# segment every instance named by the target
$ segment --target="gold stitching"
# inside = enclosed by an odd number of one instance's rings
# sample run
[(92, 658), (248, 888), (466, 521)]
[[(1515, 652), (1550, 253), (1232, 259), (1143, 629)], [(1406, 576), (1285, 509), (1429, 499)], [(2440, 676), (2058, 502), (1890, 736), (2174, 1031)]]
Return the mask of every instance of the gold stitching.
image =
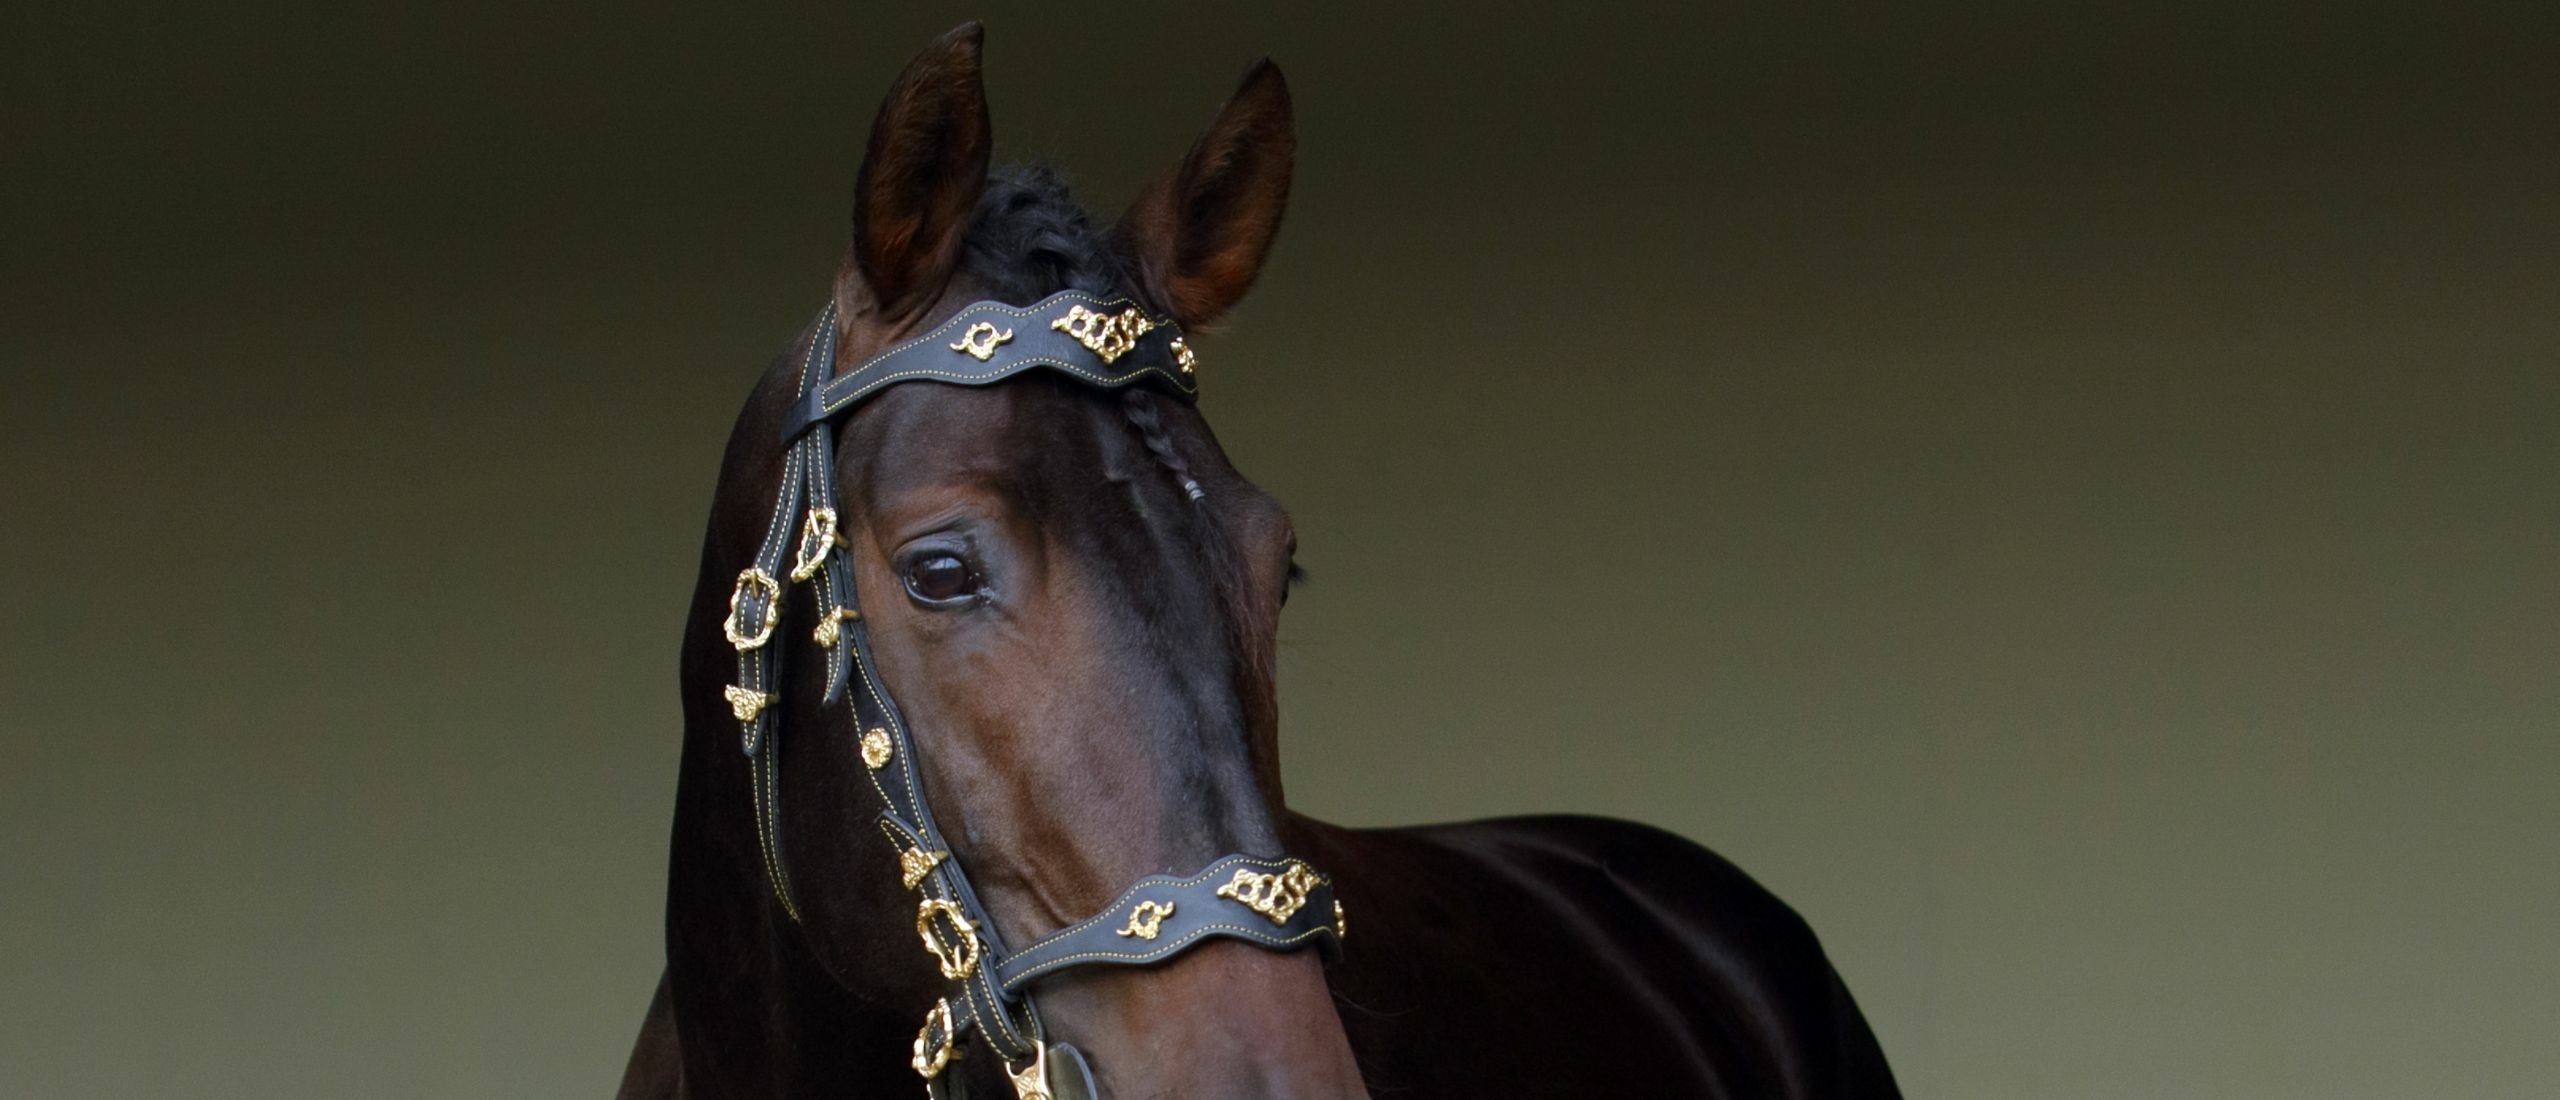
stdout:
[(1131, 953), (1100, 951), (1082, 952), (1047, 961), (1006, 978), (1006, 986), (1014, 986), (1059, 968), (1090, 960), (1109, 960), (1134, 964), (1149, 963), (1187, 949), (1188, 945), (1214, 932), (1227, 931), (1240, 938), (1274, 948), (1288, 947), (1320, 935), (1329, 930), (1329, 926), (1321, 926), (1287, 937), (1278, 937), (1246, 926), (1224, 923), (1216, 923), (1203, 926), (1161, 946), (1143, 952)]

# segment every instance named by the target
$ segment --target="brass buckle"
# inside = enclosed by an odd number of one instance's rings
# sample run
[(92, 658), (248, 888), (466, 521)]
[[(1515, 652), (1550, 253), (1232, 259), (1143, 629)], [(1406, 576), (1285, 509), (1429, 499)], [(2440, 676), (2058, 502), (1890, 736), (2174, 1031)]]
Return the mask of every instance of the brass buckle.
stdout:
[[(750, 568), (740, 573), (730, 601), (730, 612), (723, 624), (724, 636), (738, 651), (745, 652), (761, 647), (771, 638), (780, 617), (781, 589), (775, 578), (760, 568)], [(743, 625), (741, 616), (748, 608), (748, 598), (752, 595), (760, 597), (764, 606), (757, 617), (757, 627), (751, 632)]]
[[(946, 998), (939, 1000), (934, 1008), (929, 1011), (914, 1043), (911, 1065), (927, 1082), (935, 1079), (957, 1055), (955, 1026), (950, 1001)], [(940, 1036), (938, 1042), (933, 1038), (938, 1028)]]
[(825, 565), (827, 553), (841, 544), (836, 510), (828, 507), (815, 507), (808, 512), (795, 557), (795, 563), (789, 574), (794, 582), (807, 582)]
[[(954, 980), (965, 980), (975, 973), (981, 954), (981, 944), (975, 933), (975, 927), (955, 901), (939, 898), (927, 897), (920, 902), (917, 929), (924, 946), (936, 959), (943, 978)], [(932, 922), (937, 914), (947, 917), (960, 933), (950, 946), (945, 945)]]
[(1046, 1052), (1049, 1046), (1045, 1042), (1035, 1039), (1033, 1043), (1034, 1054), (1029, 1066), (1021, 1071), (1014, 1070), (1010, 1064), (1006, 1065), (1007, 1075), (1017, 1094), (1017, 1100), (1052, 1100), (1046, 1085)]

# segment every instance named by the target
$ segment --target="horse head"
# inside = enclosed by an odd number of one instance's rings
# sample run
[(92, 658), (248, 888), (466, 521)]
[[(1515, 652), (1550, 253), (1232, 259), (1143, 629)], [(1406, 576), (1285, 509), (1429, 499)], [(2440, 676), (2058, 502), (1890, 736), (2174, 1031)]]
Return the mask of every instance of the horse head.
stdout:
[[(686, 647), (687, 747), (670, 881), (670, 966), (689, 1069), (726, 1066), (782, 1089), (864, 1077), (880, 1064), (931, 1071), (937, 1087), (1082, 1089), (1067, 1070), (1022, 1083), (1034, 1060), (1072, 1046), (1107, 1096), (1365, 1097), (1317, 950), (1338, 940), (1340, 913), (1319, 870), (1286, 858), (1274, 691), (1276, 620), (1295, 571), (1287, 514), (1232, 467), (1189, 396), (1198, 334), (1245, 295), (1269, 254), (1285, 206), (1295, 145), (1289, 96), (1278, 68), (1259, 62), (1198, 142), (1110, 227), (1092, 223), (1051, 173), (996, 170), (975, 25), (947, 34), (905, 68), (878, 111), (856, 181), (851, 239), (820, 320), (762, 379), (731, 440)], [(1004, 985), (1047, 941), (1082, 930), (1053, 950), (1020, 991)], [(866, 369), (884, 372), (836, 413), (826, 403)], [(1138, 966), (1075, 965), (1118, 944)], [(1093, 353), (1040, 359), (1025, 349), (1041, 342)], [(1013, 356), (1015, 373), (954, 382)], [(967, 1058), (972, 1036), (997, 1054)]]

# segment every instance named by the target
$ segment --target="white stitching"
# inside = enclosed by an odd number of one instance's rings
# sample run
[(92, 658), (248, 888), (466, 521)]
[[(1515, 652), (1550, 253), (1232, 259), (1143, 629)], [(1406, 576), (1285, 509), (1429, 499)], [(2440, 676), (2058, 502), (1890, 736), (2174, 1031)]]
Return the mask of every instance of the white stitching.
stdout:
[(1185, 949), (1192, 943), (1214, 932), (1227, 931), (1238, 937), (1270, 947), (1287, 947), (1333, 930), (1329, 922), (1284, 939), (1241, 925), (1216, 923), (1202, 926), (1163, 946), (1142, 954), (1126, 954), (1111, 952), (1082, 952), (1042, 963), (1006, 979), (1007, 987), (1025, 982), (1054, 970), (1089, 960), (1106, 960), (1138, 965), (1155, 962)]
[[(1117, 386), (1151, 372), (1162, 375), (1186, 393), (1196, 393), (1194, 382), (1155, 365), (1143, 366), (1125, 375), (1109, 376), (1091, 372), (1089, 368), (1043, 356), (1014, 360), (1015, 366), (993, 371), (968, 372), (917, 370), (882, 376), (841, 394), (828, 394), (837, 382), (860, 378), (863, 373), (897, 356), (938, 341), (955, 327), (993, 313), (1018, 320), (1038, 318), (1061, 304), (1074, 303), (1103, 308), (1136, 305), (1127, 298), (1101, 299), (1079, 291), (1065, 291), (1023, 308), (988, 301), (960, 311), (928, 333), (882, 351), (856, 367), (820, 383), (819, 392), (821, 414), (831, 417), (889, 382), (918, 378), (936, 378), (959, 382), (989, 381), (1015, 373), (1023, 366), (1048, 365), (1074, 373), (1100, 385)], [(1157, 331), (1178, 332), (1174, 326), (1163, 326)]]
[(1127, 298), (1100, 299), (1082, 291), (1068, 290), (1053, 295), (1029, 306), (1017, 307), (1005, 303), (982, 302), (955, 313), (933, 331), (882, 351), (850, 371), (842, 372), (842, 376), (852, 376), (895, 356), (930, 342), (937, 341), (955, 327), (984, 313), (997, 313), (1017, 319), (1031, 318), (1063, 303), (1077, 300), (1086, 305), (1102, 307), (1135, 305)]
[[(1174, 375), (1155, 365), (1145, 365), (1121, 375), (1104, 375), (1084, 366), (1044, 356), (1015, 359), (1006, 369), (976, 373), (922, 368), (881, 375), (840, 396), (825, 399), (820, 409), (827, 416), (836, 415), (885, 386), (901, 381), (921, 378), (966, 383), (987, 382), (1010, 376), (1030, 366), (1050, 366), (1075, 375), (1098, 386), (1117, 387), (1150, 373), (1172, 380), (1187, 394), (1196, 392), (1196, 387), (1182, 382)], [(845, 375), (854, 379), (860, 375)]]
[(1136, 883), (1124, 891), (1100, 913), (1079, 924), (1043, 938), (1017, 953), (1017, 957), (1036, 951), (1045, 945), (1071, 937), (1106, 922), (1120, 911), (1121, 904), (1143, 889), (1185, 889), (1206, 882), (1230, 864), (1257, 861), (1259, 857), (1232, 855), (1217, 861), (1190, 879), (1176, 880), (1166, 876), (1151, 876)]

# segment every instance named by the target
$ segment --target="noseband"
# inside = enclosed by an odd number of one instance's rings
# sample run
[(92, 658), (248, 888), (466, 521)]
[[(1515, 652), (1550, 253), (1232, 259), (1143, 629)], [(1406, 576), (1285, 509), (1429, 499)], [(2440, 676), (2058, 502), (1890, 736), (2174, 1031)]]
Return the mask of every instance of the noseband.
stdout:
[(878, 821), (904, 886), (918, 893), (917, 935), (942, 977), (956, 986), (931, 1010), (914, 1044), (912, 1064), (939, 1096), (952, 1082), (940, 1075), (973, 1029), (1003, 1062), (1020, 1100), (1048, 1100), (1051, 1050), (1078, 1075), (1090, 1074), (1072, 1048), (1045, 1043), (1031, 994), (1036, 982), (1071, 967), (1155, 965), (1215, 939), (1233, 939), (1278, 952), (1316, 944), (1336, 954), (1343, 934), (1343, 912), (1329, 879), (1298, 859), (1237, 854), (1220, 857), (1192, 875), (1143, 877), (1096, 915), (1015, 950), (1005, 944), (928, 809), (913, 734), (878, 677), (839, 522), (832, 423), (890, 385), (919, 380), (971, 386), (991, 384), (1033, 368), (1049, 368), (1105, 391), (1153, 382), (1188, 400), (1195, 396), (1194, 355), (1171, 322), (1154, 321), (1132, 303), (1069, 290), (1027, 307), (978, 301), (923, 336), (898, 344), (837, 377), (835, 306), (821, 312), (782, 433), (788, 447), (783, 477), (755, 563), (739, 575), (722, 629), (737, 654), (739, 680), (723, 692), (742, 728), (764, 873), (784, 913), (799, 923), (780, 826), (779, 733), (774, 720), (782, 653), (775, 641), (787, 585), (807, 585), (818, 611), (813, 637), (827, 668), (822, 707), (846, 700), (862, 763), (884, 806)]

